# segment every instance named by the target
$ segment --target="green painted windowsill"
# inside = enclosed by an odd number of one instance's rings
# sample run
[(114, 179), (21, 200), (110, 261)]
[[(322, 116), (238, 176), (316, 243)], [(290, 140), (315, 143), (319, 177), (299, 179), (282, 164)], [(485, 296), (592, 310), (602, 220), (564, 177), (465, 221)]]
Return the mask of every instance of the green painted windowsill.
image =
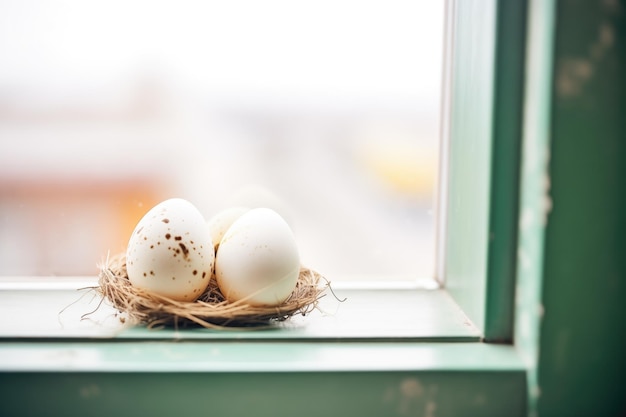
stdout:
[(96, 278), (0, 278), (0, 313), (5, 319), (0, 322), (0, 372), (278, 372), (425, 371), (519, 371), (523, 368), (512, 347), (480, 344), (480, 334), (444, 289), (335, 289), (336, 297), (328, 290), (320, 301), (319, 308), (304, 317), (298, 316), (269, 328), (241, 330), (177, 329), (151, 329), (121, 322), (119, 315), (92, 289), (97, 285)]
[(333, 292), (326, 290), (316, 310), (304, 316), (299, 315), (269, 328), (241, 330), (177, 329), (158, 329), (154, 330), (122, 323), (116, 310), (109, 306), (93, 289), (97, 284), (96, 278), (45, 278), (0, 279), (0, 314), (17, 319), (0, 321), (0, 340), (23, 339), (110, 339), (119, 341), (130, 339), (153, 340), (255, 340), (364, 341), (475, 342), (480, 340), (480, 332), (469, 320), (445, 290), (439, 289), (338, 289)]
[(329, 342), (305, 343), (266, 341), (224, 341), (210, 342), (190, 341), (182, 343), (174, 343), (162, 341), (127, 341), (114, 343), (98, 342), (28, 342), (20, 341), (2, 342), (0, 350), (0, 371), (5, 372), (103, 372), (108, 373), (131, 372), (166, 373), (179, 372), (191, 373), (256, 372), (447, 372), (454, 371), (477, 372), (500, 372), (523, 373), (524, 367), (514, 349), (508, 346), (477, 343), (417, 343), (413, 342), (401, 343), (377, 342), (333, 343)]
[(79, 279), (0, 279), (0, 415), (139, 415), (168, 416), (180, 414), (249, 415), (253, 410), (256, 416), (358, 415), (362, 416), (433, 415), (523, 416), (526, 409), (526, 370), (513, 345), (482, 344), (480, 334), (445, 289), (336, 289), (337, 296), (347, 300), (340, 302), (329, 293), (321, 300), (319, 311), (294, 318), (271, 329), (249, 330), (165, 329), (153, 330), (121, 323), (113, 309), (101, 302), (93, 290), (79, 288), (96, 286), (95, 278)]

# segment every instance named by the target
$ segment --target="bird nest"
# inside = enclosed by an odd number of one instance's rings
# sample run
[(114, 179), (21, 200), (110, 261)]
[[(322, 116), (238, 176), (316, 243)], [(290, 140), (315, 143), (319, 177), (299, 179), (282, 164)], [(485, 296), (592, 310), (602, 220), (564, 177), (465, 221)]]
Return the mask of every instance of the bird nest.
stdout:
[[(151, 327), (174, 327), (197, 326), (216, 329), (268, 325), (276, 321), (283, 321), (297, 314), (305, 315), (315, 309), (329, 283), (318, 273), (302, 266), (294, 291), (282, 304), (273, 307), (253, 306), (246, 303), (245, 299), (233, 302), (227, 301), (220, 291), (214, 278), (210, 280), (208, 287), (195, 302), (177, 301), (134, 286), (127, 277), (125, 255), (118, 255), (105, 261), (100, 267), (98, 292), (112, 304), (112, 306), (131, 319)], [(326, 284), (321, 286), (323, 280)]]

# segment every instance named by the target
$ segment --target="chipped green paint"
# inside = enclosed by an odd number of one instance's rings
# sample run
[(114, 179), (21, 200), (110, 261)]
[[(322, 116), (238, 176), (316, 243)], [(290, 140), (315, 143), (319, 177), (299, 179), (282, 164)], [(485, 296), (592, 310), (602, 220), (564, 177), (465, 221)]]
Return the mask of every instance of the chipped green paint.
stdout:
[(254, 416), (434, 416), (440, 417), (469, 415), (521, 417), (525, 415), (525, 371), (513, 347), (457, 343), (428, 344), (420, 343), (358, 343), (226, 342), (117, 342), (38, 343), (13, 342), (0, 345), (0, 416), (56, 415), (61, 416), (174, 416), (179, 415)]
[(0, 374), (0, 387), (11, 386), (11, 390), (0, 394), (0, 414), (14, 417), (27, 416), (148, 416), (152, 417), (193, 416), (319, 417), (324, 416), (392, 417), (397, 416), (451, 417), (464, 416), (500, 417), (524, 417), (524, 374), (472, 372), (466, 373), (421, 373), (404, 372), (376, 372), (264, 373), (120, 373), (36, 373)]
[(552, 100), (549, 175), (551, 186), (552, 208), (546, 225), (542, 291), (544, 313), (540, 328), (538, 370), (537, 377), (541, 395), (536, 403), (539, 416), (600, 415), (624, 415), (626, 411), (624, 388), (626, 384), (625, 360), (626, 276), (626, 99), (626, 1), (557, 1), (554, 46), (554, 83)]
[(529, 4), (528, 27), (527, 69), (526, 74), (524, 134), (523, 138), (519, 227), (514, 340), (528, 369), (529, 397), (529, 410), (535, 412), (539, 391), (537, 379), (537, 371), (539, 340), (539, 326), (543, 308), (541, 304), (541, 293), (543, 257), (544, 231), (551, 204), (548, 171), (552, 73), (552, 45), (554, 22), (554, 2), (547, 0), (531, 0)]
[(515, 342), (528, 368), (530, 414), (542, 416), (597, 415), (623, 415), (626, 410), (623, 388), (626, 384), (623, 355), (626, 350), (626, 340), (623, 336), (626, 292), (626, 234), (624, 218), (626, 203), (623, 184), (626, 177), (626, 132), (623, 115), (626, 99), (623, 77), (626, 67), (626, 2), (538, 1), (531, 1), (528, 71), (519, 247)]

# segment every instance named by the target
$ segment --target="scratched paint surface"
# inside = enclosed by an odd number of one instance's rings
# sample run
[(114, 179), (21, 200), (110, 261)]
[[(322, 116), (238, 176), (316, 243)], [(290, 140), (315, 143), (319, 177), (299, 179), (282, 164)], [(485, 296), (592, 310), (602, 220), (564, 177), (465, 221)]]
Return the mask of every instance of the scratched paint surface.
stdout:
[(625, 362), (626, 296), (626, 196), (624, 182), (626, 178), (626, 85), (623, 78), (626, 73), (626, 0), (576, 1), (557, 2), (554, 44), (554, 83), (551, 112), (549, 173), (552, 204), (545, 230), (545, 245), (542, 290), (543, 317), (540, 328), (537, 379), (540, 395), (537, 401), (537, 411), (540, 416), (597, 415), (626, 415), (624, 391), (626, 384)]
[(626, 295), (624, 255), (626, 248), (623, 213), (626, 206), (623, 184), (626, 173), (626, 153), (623, 116), (626, 103), (626, 93), (622, 79), (626, 68), (626, 1), (536, 1), (531, 3), (528, 70), (519, 243), (515, 334), (516, 344), (528, 368), (530, 416), (623, 415), (626, 410), (626, 400), (623, 395), (626, 377), (623, 371), (623, 353), (626, 349), (624, 337), (624, 299)]
[(362, 417), (399, 416), (443, 417), (464, 416), (524, 417), (524, 397), (513, 393), (524, 393), (524, 374), (488, 373), (481, 372), (464, 374), (446, 373), (378, 372), (287, 373), (79, 373), (38, 373), (0, 374), (0, 386), (11, 386), (10, 395), (0, 393), (2, 415), (21, 416), (35, 415), (94, 416), (130, 415), (151, 417), (188, 415), (245, 416), (358, 416)]
[(548, 176), (550, 112), (551, 98), (552, 48), (554, 8), (554, 1), (530, 0), (529, 5), (528, 48), (524, 131), (522, 155), (520, 209), (518, 244), (517, 280), (516, 288), (515, 342), (528, 368), (529, 396), (529, 410), (532, 416), (536, 411), (536, 402), (539, 396), (539, 388), (537, 380), (537, 370), (539, 338), (539, 328), (543, 310), (541, 303), (541, 292), (544, 239), (544, 232), (551, 206), (550, 187), (550, 180)]

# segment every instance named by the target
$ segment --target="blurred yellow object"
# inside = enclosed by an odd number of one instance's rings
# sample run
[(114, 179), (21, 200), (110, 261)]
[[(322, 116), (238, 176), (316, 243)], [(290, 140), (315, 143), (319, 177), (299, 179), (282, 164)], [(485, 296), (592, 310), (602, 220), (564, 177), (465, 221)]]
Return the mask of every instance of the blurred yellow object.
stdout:
[(361, 156), (363, 162), (367, 168), (377, 178), (395, 191), (407, 195), (413, 195), (419, 198), (428, 198), (433, 195), (436, 187), (438, 162), (436, 149), (425, 147), (420, 147), (416, 141), (389, 141), (379, 140), (369, 142), (365, 145)]

